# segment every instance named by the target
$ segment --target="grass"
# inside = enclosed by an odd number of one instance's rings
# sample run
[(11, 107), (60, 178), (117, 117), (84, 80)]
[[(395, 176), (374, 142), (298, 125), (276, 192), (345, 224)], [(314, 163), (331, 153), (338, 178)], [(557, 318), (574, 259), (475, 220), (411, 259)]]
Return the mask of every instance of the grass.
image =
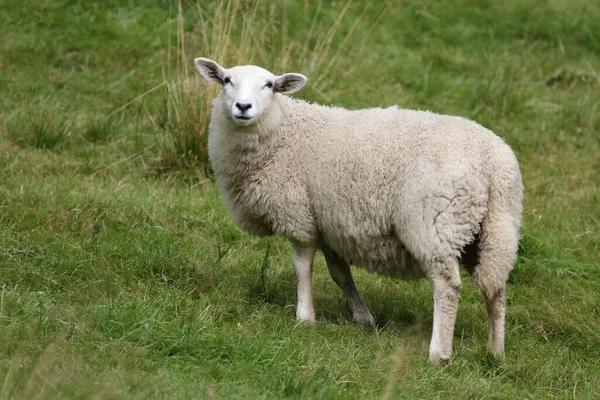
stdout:
[(27, 115), (25, 114), (17, 116), (18, 122), (11, 123), (8, 127), (8, 138), (15, 144), (21, 147), (31, 147), (41, 149), (57, 149), (65, 145), (68, 141), (70, 134), (70, 129), (69, 122), (63, 117), (57, 116), (56, 112), (46, 111), (32, 110), (32, 114)]
[[(199, 79), (189, 54), (201, 55), (227, 66), (253, 64), (260, 65), (271, 70), (293, 70), (304, 71), (316, 78), (306, 92), (312, 99), (330, 102), (342, 93), (332, 89), (334, 82), (341, 76), (346, 78), (356, 65), (355, 61), (366, 54), (365, 41), (392, 3), (388, 2), (377, 8), (373, 7), (373, 1), (368, 2), (358, 13), (347, 30), (340, 33), (353, 2), (347, 1), (335, 9), (336, 13), (326, 13), (321, 2), (314, 11), (305, 5), (302, 13), (295, 13), (309, 28), (303, 30), (305, 35), (295, 37), (289, 34), (288, 4), (266, 4), (259, 1), (245, 2), (238, 0), (218, 1), (212, 4), (197, 3), (196, 20), (187, 24), (183, 1), (179, 0), (177, 5), (176, 44), (168, 47), (163, 73), (164, 81), (160, 86), (164, 92), (165, 106), (165, 124), (156, 124), (154, 115), (148, 115), (159, 135), (163, 135), (164, 149), (163, 160), (177, 167), (200, 166), (203, 173), (211, 173), (207, 153), (207, 140), (212, 100), (218, 93), (219, 87)], [(350, 46), (361, 18), (371, 9), (376, 9), (379, 14), (372, 22), (362, 39)]]
[[(600, 6), (590, 1), (519, 1), (391, 2), (382, 16), (380, 7), (350, 4), (336, 27), (329, 54), (365, 46), (361, 57), (352, 57), (344, 51), (325, 79), (327, 100), (313, 88), (297, 96), (353, 108), (396, 104), (473, 118), (501, 135), (516, 150), (526, 185), (525, 211), (519, 260), (509, 281), (506, 359), (496, 360), (485, 350), (487, 320), (481, 297), (466, 275), (458, 318), (453, 361), (443, 368), (430, 368), (426, 357), (434, 307), (427, 282), (400, 283), (355, 270), (356, 283), (380, 324), (375, 330), (353, 324), (341, 293), (328, 276), (321, 255), (315, 264), (315, 290), (318, 324), (312, 328), (295, 324), (295, 286), (289, 246), (281, 238), (253, 238), (238, 230), (232, 223), (214, 183), (201, 168), (189, 170), (165, 160), (164, 127), (169, 124), (164, 87), (167, 71), (176, 72), (177, 38), (182, 31), (189, 46), (199, 40), (200, 12), (192, 4), (184, 7), (178, 31), (178, 3), (143, 1), (70, 2), (59, 0), (17, 3), (0, 0), (3, 29), (0, 47), (0, 221), (0, 398), (401, 398), (597, 398), (600, 394), (600, 188)], [(303, 44), (314, 21), (319, 32), (327, 32), (347, 4), (288, 2), (284, 13), (279, 2), (273, 17), (284, 16), (287, 41)], [(277, 72), (294, 71), (308, 74), (310, 84), (320, 79), (292, 52), (283, 71), (278, 68), (278, 57), (264, 62)], [(266, 32), (272, 44), (283, 48), (281, 25), (275, 25), (277, 38)]]

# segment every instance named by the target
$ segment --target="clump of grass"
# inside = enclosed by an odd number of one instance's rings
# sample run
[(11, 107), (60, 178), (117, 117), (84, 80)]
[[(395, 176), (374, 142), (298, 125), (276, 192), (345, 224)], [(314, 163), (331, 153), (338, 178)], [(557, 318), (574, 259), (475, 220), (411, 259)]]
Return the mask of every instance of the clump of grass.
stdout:
[(64, 146), (68, 141), (71, 135), (71, 126), (66, 118), (58, 117), (57, 114), (47, 111), (43, 111), (26, 117), (17, 117), (17, 121), (13, 121), (8, 127), (9, 138), (16, 144), (22, 147), (30, 147), (44, 149), (57, 149)]
[[(177, 22), (177, 42), (174, 50), (171, 45), (167, 51), (163, 87), (166, 121), (162, 128), (152, 121), (162, 137), (163, 157), (177, 160), (176, 164), (200, 166), (205, 172), (209, 172), (207, 149), (207, 139), (212, 99), (218, 94), (219, 86), (208, 83), (198, 77), (193, 66), (193, 57), (201, 56), (210, 58), (225, 66), (252, 64), (260, 65), (277, 72), (299, 71), (313, 78), (305, 93), (306, 97), (319, 101), (330, 102), (341, 93), (330, 90), (341, 74), (351, 74), (356, 59), (363, 53), (366, 36), (359, 42), (355, 40), (354, 33), (362, 18), (357, 18), (343, 34), (339, 31), (352, 2), (348, 1), (341, 6), (336, 14), (325, 14), (320, 3), (305, 28), (296, 29), (294, 35), (290, 34), (287, 5), (264, 5), (257, 1), (248, 3), (237, 0), (220, 0), (212, 4), (196, 2), (197, 22), (189, 29), (185, 22), (185, 14), (191, 12), (179, 0)], [(387, 7), (387, 2), (372, 23), (371, 29), (375, 27)], [(372, 0), (362, 8), (361, 17), (372, 7)]]

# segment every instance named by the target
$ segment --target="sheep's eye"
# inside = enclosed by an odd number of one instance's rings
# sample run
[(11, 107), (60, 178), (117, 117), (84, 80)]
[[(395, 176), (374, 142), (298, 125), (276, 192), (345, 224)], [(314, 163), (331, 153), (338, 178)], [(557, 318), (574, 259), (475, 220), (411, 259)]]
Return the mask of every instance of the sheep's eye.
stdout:
[(266, 83), (264, 87), (271, 89), (272, 89), (274, 85), (273, 82), (270, 81)]
[(224, 79), (223, 77), (223, 84), (226, 85), (231, 83), (231, 81), (229, 77), (225, 77)]

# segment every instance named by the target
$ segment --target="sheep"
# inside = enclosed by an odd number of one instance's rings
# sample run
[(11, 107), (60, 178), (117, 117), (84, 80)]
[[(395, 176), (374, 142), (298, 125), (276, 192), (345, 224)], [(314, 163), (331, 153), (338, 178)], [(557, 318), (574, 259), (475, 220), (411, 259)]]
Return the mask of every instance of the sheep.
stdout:
[(293, 249), (293, 265), (297, 281), (297, 320), (311, 323), (315, 321), (312, 290), (312, 263), (317, 249), (322, 251), (331, 277), (344, 293), (356, 321), (374, 324), (375, 319), (357, 291), (350, 269), (351, 264), (396, 279), (428, 279), (432, 285), (434, 306), (432, 335), (429, 348), (429, 360), (435, 364), (451, 357), (454, 327), (461, 290), (460, 263), (470, 272), (484, 299), (488, 315), (488, 347), (496, 356), (504, 353), (504, 329), (507, 279), (516, 259), (522, 210), (523, 186), (518, 163), (510, 147), (491, 131), (468, 119), (394, 107), (352, 110), (309, 103), (288, 97), (305, 86), (308, 78), (295, 72), (277, 76), (258, 66), (238, 66), (226, 69), (210, 59), (195, 58), (196, 69), (207, 81), (223, 85), (213, 103), (208, 141), (209, 158), (221, 193), (235, 223), (244, 230), (254, 235), (282, 235), (290, 241)]

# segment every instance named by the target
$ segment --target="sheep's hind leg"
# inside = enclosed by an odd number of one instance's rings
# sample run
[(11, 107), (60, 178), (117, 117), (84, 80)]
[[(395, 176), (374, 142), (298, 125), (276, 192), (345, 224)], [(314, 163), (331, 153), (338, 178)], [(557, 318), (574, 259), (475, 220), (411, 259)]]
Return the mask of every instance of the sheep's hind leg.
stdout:
[(473, 278), (483, 295), (488, 313), (488, 346), (493, 353), (500, 356), (504, 353), (505, 320), (506, 300), (506, 281), (515, 261), (518, 245), (518, 227), (512, 214), (493, 212), (486, 217), (482, 226), (482, 238), (479, 247), (478, 265), (474, 269)]
[(330, 275), (335, 282), (342, 290), (346, 298), (353, 313), (354, 320), (361, 323), (367, 323), (371, 325), (375, 325), (375, 319), (361, 298), (356, 288), (351, 272), (350, 265), (334, 251), (324, 246), (322, 249)]
[(448, 360), (452, 352), (452, 345), (454, 329), (461, 289), (461, 284), (459, 272), (458, 263), (456, 259), (449, 259), (440, 263), (431, 268), (432, 274), (430, 277), (433, 289), (434, 305), (433, 329), (429, 352), (429, 358), (432, 363), (437, 363), (441, 360)]
[(488, 324), (489, 328), (488, 337), (488, 346), (493, 353), (500, 356), (504, 354), (504, 340), (505, 320), (506, 298), (505, 289), (500, 289), (494, 296), (489, 297), (484, 294), (484, 297), (488, 314)]
[[(476, 281), (482, 293), (485, 303), (488, 315), (488, 347), (495, 355), (502, 355), (504, 351), (505, 309), (506, 311), (506, 290), (503, 278), (497, 284), (492, 286), (491, 290), (480, 280)], [(480, 242), (479, 238), (472, 243), (466, 246), (462, 255), (462, 262), (471, 275), (474, 275), (476, 268), (478, 268), (479, 256), (479, 252), (478, 247)], [(481, 268), (486, 270), (486, 264)], [(493, 266), (493, 262), (488, 263)]]
[(315, 323), (315, 314), (313, 302), (312, 285), (312, 269), (314, 256), (316, 249), (314, 245), (306, 244), (292, 243), (293, 247), (293, 264), (298, 286), (297, 293), (298, 298), (296, 314), (297, 320), (310, 323)]

